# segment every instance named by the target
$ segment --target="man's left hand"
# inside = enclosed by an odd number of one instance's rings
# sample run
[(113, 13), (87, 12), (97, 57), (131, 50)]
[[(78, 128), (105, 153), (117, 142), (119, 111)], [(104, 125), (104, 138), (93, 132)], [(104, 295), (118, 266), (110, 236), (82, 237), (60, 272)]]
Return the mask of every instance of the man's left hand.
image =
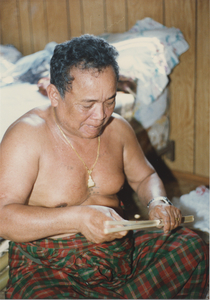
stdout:
[(163, 229), (165, 234), (172, 230), (179, 226), (180, 226), (182, 217), (181, 212), (179, 209), (174, 206), (159, 202), (160, 203), (156, 204), (155, 203), (150, 205), (149, 214), (149, 218), (150, 220), (154, 220), (161, 219), (164, 225)]

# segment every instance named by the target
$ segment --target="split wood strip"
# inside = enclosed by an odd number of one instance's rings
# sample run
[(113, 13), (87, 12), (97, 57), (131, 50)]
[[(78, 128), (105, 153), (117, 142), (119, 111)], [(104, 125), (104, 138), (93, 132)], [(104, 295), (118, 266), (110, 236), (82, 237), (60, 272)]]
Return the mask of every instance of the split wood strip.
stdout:
[[(161, 220), (156, 220), (138, 221), (125, 221), (127, 220), (119, 221), (107, 221), (105, 222), (105, 226), (110, 225), (121, 225), (123, 226), (106, 228), (104, 230), (104, 233), (110, 233), (123, 231), (141, 229), (146, 229), (164, 225), (163, 224), (163, 220), (159, 219)], [(194, 220), (194, 216), (185, 216), (183, 217), (182, 218), (182, 223), (186, 223), (193, 222)]]

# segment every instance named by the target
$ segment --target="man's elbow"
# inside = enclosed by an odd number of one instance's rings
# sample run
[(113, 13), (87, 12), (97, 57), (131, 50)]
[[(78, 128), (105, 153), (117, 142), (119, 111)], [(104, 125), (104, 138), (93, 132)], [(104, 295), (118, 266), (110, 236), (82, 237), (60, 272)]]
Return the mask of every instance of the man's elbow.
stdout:
[(13, 223), (12, 219), (12, 215), (11, 208), (10, 210), (11, 205), (9, 205), (7, 199), (2, 197), (1, 196), (0, 203), (0, 237), (6, 240), (11, 238), (8, 236), (10, 235), (9, 232), (11, 232), (12, 225)]

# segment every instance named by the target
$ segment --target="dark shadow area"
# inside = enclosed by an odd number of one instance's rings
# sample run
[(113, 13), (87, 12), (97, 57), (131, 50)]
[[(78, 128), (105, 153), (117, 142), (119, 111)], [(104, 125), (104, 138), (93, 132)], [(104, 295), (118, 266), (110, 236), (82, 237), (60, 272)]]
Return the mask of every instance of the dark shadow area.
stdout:
[[(170, 199), (175, 196), (181, 196), (181, 191), (180, 191), (178, 182), (171, 171), (162, 158), (157, 152), (155, 148), (152, 146), (150, 141), (146, 130), (142, 128), (140, 124), (136, 120), (131, 120), (130, 123), (134, 130), (145, 155), (148, 160), (152, 165), (163, 182), (166, 190), (167, 196)], [(144, 219), (147, 218), (147, 210), (138, 203), (137, 197), (131, 187), (129, 186), (127, 181), (125, 181), (124, 187), (118, 194), (119, 199), (124, 203), (125, 209), (127, 213), (127, 218), (134, 219), (134, 214), (140, 214)], [(173, 192), (176, 191), (176, 194)]]

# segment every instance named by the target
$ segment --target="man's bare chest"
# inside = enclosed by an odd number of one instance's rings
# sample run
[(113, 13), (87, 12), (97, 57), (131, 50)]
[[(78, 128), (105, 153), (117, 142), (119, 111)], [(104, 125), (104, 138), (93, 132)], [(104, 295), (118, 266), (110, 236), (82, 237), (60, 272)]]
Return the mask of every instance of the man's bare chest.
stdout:
[(67, 203), (67, 205), (82, 205), (85, 201), (89, 204), (98, 204), (106, 198), (113, 197), (121, 188), (124, 182), (123, 163), (123, 153), (119, 149), (115, 150), (112, 144), (112, 147), (104, 145), (100, 150), (98, 159), (92, 171), (91, 176), (95, 184), (93, 188), (88, 188), (88, 170), (91, 170), (96, 158), (96, 150), (88, 153), (84, 151), (81, 156), (86, 165), (86, 167), (75, 152), (69, 147), (59, 147), (56, 145), (53, 147), (48, 147), (47, 152), (46, 149), (40, 159), (39, 166), (39, 172), (32, 192), (29, 200), (29, 204), (38, 205), (44, 205), (48, 207), (55, 207), (60, 204)]

